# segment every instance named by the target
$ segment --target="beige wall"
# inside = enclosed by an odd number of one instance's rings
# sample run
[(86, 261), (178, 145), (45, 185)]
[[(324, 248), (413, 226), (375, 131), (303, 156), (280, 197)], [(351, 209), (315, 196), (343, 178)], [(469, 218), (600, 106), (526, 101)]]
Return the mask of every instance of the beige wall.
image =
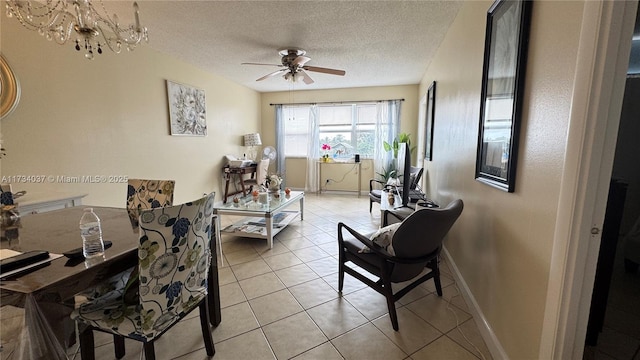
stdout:
[[(411, 133), (414, 143), (418, 138), (418, 85), (403, 85), (405, 86), (372, 87), (326, 90), (314, 90), (310, 91), (296, 90), (292, 92), (283, 92), (263, 93), (261, 99), (262, 137), (263, 145), (275, 146), (275, 108), (270, 104), (295, 103), (364, 101), (375, 100), (405, 99), (401, 107), (401, 132)], [(323, 178), (341, 179), (345, 176), (345, 181), (340, 184), (335, 183), (328, 186), (327, 190), (344, 190), (353, 191), (357, 190), (357, 173), (353, 170), (345, 173), (344, 166), (330, 166), (323, 173)], [(287, 159), (286, 170), (287, 185), (299, 189), (304, 188), (306, 176), (306, 159)], [(368, 190), (370, 178), (374, 177), (374, 172), (370, 162), (364, 160), (362, 166), (361, 185), (362, 191)]]
[(505, 193), (474, 180), (478, 129), (486, 12), (492, 2), (469, 1), (463, 6), (420, 84), (420, 94), (424, 94), (431, 81), (437, 81), (437, 89), (433, 162), (425, 162), (425, 185), (436, 201), (445, 204), (456, 197), (465, 200), (465, 210), (446, 242), (446, 246), (486, 320), (508, 357), (514, 359), (533, 359), (538, 357), (547, 290), (558, 197), (565, 150), (577, 50), (583, 3), (575, 1), (557, 2), (542, 1), (534, 2), (526, 79), (526, 83), (515, 193)]
[[(17, 109), (2, 122), (2, 132), (9, 155), (2, 162), (2, 175), (51, 175), (55, 176), (112, 175), (145, 178), (172, 179), (176, 181), (175, 202), (189, 201), (211, 191), (221, 193), (221, 171), (223, 154), (243, 154), (241, 135), (260, 130), (259, 93), (152, 50), (149, 46), (141, 45), (132, 53), (113, 54), (107, 51), (92, 61), (86, 60), (70, 43), (62, 46), (46, 41), (35, 32), (26, 30), (3, 16), (1, 23), (1, 50), (12, 66), (22, 86), (22, 97)], [(208, 136), (202, 137), (170, 136), (166, 79), (204, 89), (206, 93)], [(13, 184), (14, 190), (26, 190), (31, 194), (62, 191), (89, 194), (83, 202), (97, 205), (124, 206), (126, 187), (125, 183), (73, 184), (46, 181), (42, 183)]]

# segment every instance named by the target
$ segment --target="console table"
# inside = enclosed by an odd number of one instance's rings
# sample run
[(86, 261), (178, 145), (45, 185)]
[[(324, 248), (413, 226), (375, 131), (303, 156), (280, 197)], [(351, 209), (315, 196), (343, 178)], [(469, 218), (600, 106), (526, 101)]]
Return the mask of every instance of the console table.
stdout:
[[(257, 164), (253, 164), (246, 166), (240, 167), (236, 167), (224, 166), (223, 170), (225, 182), (225, 190), (223, 199), (223, 203), (226, 203), (228, 197), (242, 192), (245, 197), (246, 193), (243, 176), (246, 174), (251, 174), (251, 178), (254, 178), (257, 168)], [(229, 194), (229, 185), (232, 176), (238, 177), (241, 184), (241, 191), (236, 191)]]
[[(344, 174), (343, 178), (349, 173), (355, 170), (357, 174), (357, 186), (356, 191), (359, 198), (361, 194), (361, 177), (362, 163), (358, 162), (336, 161), (327, 162), (317, 161), (318, 177), (318, 195), (322, 192), (323, 185), (327, 186), (323, 181), (323, 167), (328, 167), (349, 166), (346, 174)], [(353, 191), (351, 190), (342, 190), (345, 191)]]
[(21, 216), (46, 212), (61, 209), (82, 205), (82, 198), (88, 194), (67, 193), (63, 192), (37, 193), (32, 193), (28, 192), (23, 196), (17, 199), (16, 200)]

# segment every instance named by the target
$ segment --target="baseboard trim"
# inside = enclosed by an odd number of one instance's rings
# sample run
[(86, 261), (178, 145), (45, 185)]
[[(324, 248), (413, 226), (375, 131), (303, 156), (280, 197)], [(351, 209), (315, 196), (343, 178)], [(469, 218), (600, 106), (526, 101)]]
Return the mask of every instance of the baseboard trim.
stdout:
[(485, 317), (478, 304), (462, 276), (453, 259), (447, 249), (443, 246), (443, 252), (450, 266), (461, 294), (463, 297), (477, 325), (479, 331), (484, 341), (494, 360), (503, 359), (509, 359), (505, 351)]
[[(362, 193), (359, 194), (357, 190), (356, 191), (352, 190), (328, 190), (324, 189), (320, 192), (315, 194), (322, 195), (320, 194), (336, 195), (343, 195), (360, 196), (364, 194)], [(312, 194), (312, 191), (307, 193)], [(368, 195), (368, 192), (366, 192), (366, 195)]]

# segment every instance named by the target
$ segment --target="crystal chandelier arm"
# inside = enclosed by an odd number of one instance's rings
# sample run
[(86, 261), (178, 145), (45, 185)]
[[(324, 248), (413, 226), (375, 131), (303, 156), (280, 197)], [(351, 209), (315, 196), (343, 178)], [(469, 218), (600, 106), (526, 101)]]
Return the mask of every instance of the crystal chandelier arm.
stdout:
[(73, 27), (70, 22), (65, 28), (65, 23), (70, 19), (75, 18), (74, 15), (67, 11), (67, 2), (63, 0), (54, 1), (48, 0), (46, 4), (34, 3), (30, 1), (23, 2), (11, 1), (6, 1), (6, 11), (7, 17), (15, 17), (25, 28), (36, 31), (41, 35), (45, 36), (49, 41), (54, 40), (59, 44), (64, 44), (69, 37)]
[[(35, 2), (36, 5), (34, 6), (32, 1), (27, 0), (26, 3), (27, 9), (27, 13), (33, 16), (42, 17), (44, 16), (49, 17), (52, 13), (57, 12), (66, 11), (68, 3), (64, 0), (56, 0), (55, 2), (51, 0), (47, 0), (45, 4), (42, 4), (38, 2)], [(10, 3), (14, 3), (16, 7), (22, 7), (23, 5), (19, 2), (7, 2)]]
[[(114, 14), (113, 19), (107, 15), (103, 17), (93, 10), (96, 15), (96, 26), (98, 29), (108, 47), (114, 52), (119, 53), (122, 49), (122, 44), (127, 45), (127, 50), (131, 50), (143, 40), (148, 41), (147, 29), (140, 26), (138, 5), (135, 1), (133, 4), (134, 9), (135, 23), (126, 28), (120, 27), (117, 15)], [(104, 12), (106, 13), (106, 9), (104, 7), (104, 3), (100, 1)], [(103, 27), (109, 28), (109, 31), (104, 31)]]
[[(48, 39), (62, 45), (69, 40), (72, 29), (79, 35), (75, 48), (80, 51), (83, 46), (86, 51), (85, 57), (92, 60), (95, 49), (98, 53), (102, 53), (101, 42), (98, 38), (100, 34), (107, 45), (113, 52), (119, 53), (124, 43), (128, 50), (132, 50), (143, 40), (148, 41), (147, 28), (140, 25), (138, 4), (133, 2), (135, 23), (125, 28), (120, 27), (117, 15), (109, 16), (103, 1), (99, 0), (103, 13), (99, 13), (94, 7), (91, 0), (47, 0), (43, 3), (29, 0), (6, 0), (6, 13), (8, 18), (15, 17), (21, 25), (30, 30), (34, 30)], [(74, 10), (69, 9), (69, 4), (73, 4)]]
[(73, 15), (66, 10), (67, 6), (67, 3), (59, 0), (54, 4), (49, 0), (45, 6), (36, 2), (37, 6), (33, 6), (31, 1), (22, 2), (16, 1), (6, 1), (6, 9), (7, 17), (15, 17), (24, 26), (31, 30), (36, 30), (42, 28), (49, 28), (56, 24), (60, 15), (65, 14)]
[[(109, 13), (106, 9), (104, 5), (104, 1), (100, 0), (100, 4), (102, 8), (103, 13), (105, 14), (104, 18), (99, 18), (103, 21), (108, 24), (114, 24), (115, 28), (119, 29), (120, 24), (119, 23), (117, 14), (113, 14), (113, 18), (109, 17)], [(134, 9), (135, 27), (132, 25), (129, 27), (137, 31), (141, 32), (139, 17), (139, 7), (136, 1), (133, 4)], [(98, 14), (98, 12), (94, 10), (92, 4), (91, 7), (95, 13)]]

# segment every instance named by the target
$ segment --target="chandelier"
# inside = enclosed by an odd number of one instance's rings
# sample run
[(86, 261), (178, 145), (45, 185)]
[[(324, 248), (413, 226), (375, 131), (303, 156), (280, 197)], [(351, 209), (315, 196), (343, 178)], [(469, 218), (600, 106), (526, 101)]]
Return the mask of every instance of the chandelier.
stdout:
[(6, 0), (6, 15), (10, 18), (15, 17), (25, 28), (36, 31), (41, 35), (61, 45), (66, 43), (70, 38), (72, 29), (78, 36), (75, 41), (75, 48), (79, 51), (84, 50), (86, 59), (94, 59), (94, 52), (102, 54), (104, 44), (115, 53), (120, 53), (123, 46), (129, 51), (133, 50), (142, 40), (148, 42), (147, 27), (140, 27), (139, 16), (139, 9), (137, 3), (133, 3), (135, 22), (127, 27), (120, 27), (116, 13), (110, 18), (105, 8), (102, 0), (98, 0), (102, 11), (105, 15), (100, 14), (94, 6), (91, 0), (48, 0), (44, 3), (28, 0)]

